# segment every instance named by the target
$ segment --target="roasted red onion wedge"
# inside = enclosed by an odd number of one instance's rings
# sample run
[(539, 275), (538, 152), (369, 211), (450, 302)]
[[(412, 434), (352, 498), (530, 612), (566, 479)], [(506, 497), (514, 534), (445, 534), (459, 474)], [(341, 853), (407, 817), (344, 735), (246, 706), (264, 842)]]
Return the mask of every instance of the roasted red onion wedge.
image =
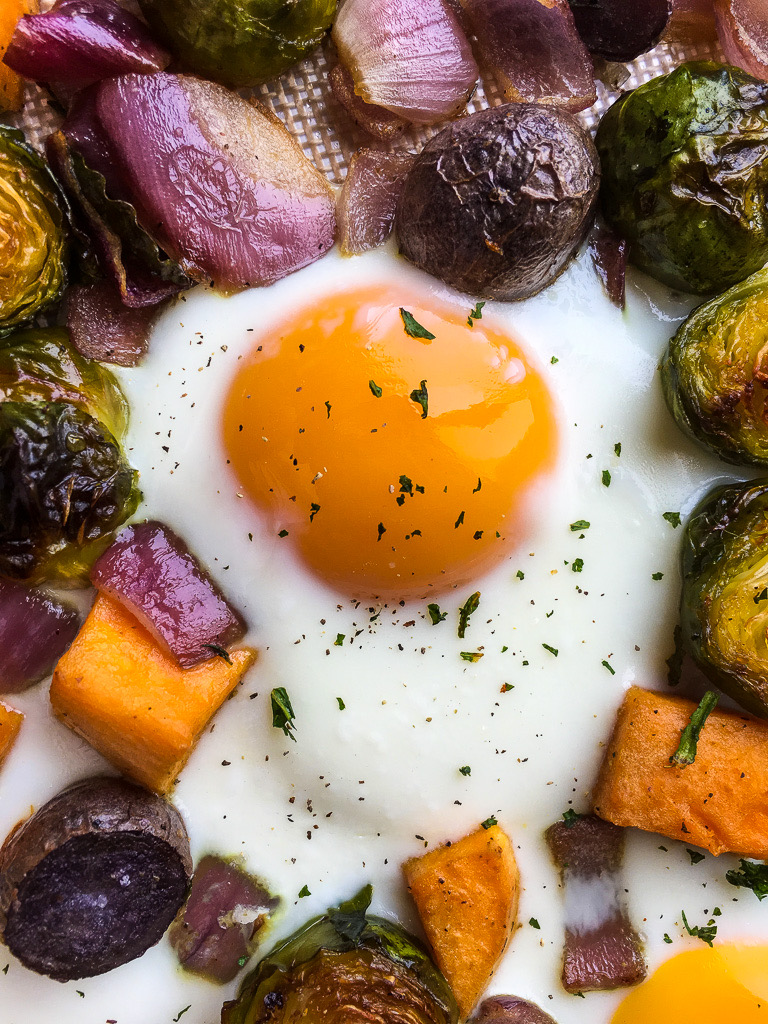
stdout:
[(624, 851), (624, 831), (590, 814), (555, 823), (546, 831), (546, 839), (555, 862), (560, 870), (565, 894), (565, 943), (562, 977), (563, 987), (570, 992), (608, 990), (637, 983), (644, 978), (647, 970), (639, 938), (628, 918), (621, 900), (619, 875)]
[(227, 292), (274, 281), (316, 260), (334, 244), (335, 214), (331, 188), (276, 116), (221, 86), (197, 78), (161, 72), (155, 75), (130, 75), (106, 80), (94, 87), (95, 122), (91, 128), (118, 165), (118, 177), (137, 213), (139, 222), (190, 276)]
[(736, 66), (761, 79), (768, 79), (768, 3), (764, 0), (715, 0), (715, 10), (717, 33), (727, 61)]
[(500, 995), (485, 999), (472, 1019), (472, 1024), (556, 1024), (553, 1018), (534, 1004), (518, 997), (506, 995)]
[(58, 83), (77, 90), (104, 78), (127, 73), (150, 73), (165, 69), (170, 61), (170, 55), (158, 46), (144, 23), (121, 7), (113, 0), (60, 0), (51, 10), (43, 14), (26, 15), (19, 21), (3, 59), (8, 66), (24, 77), (38, 81)]
[(197, 866), (186, 903), (171, 926), (169, 938), (183, 967), (216, 982), (225, 983), (232, 980), (254, 952), (258, 933), (280, 901), (272, 897), (259, 881), (236, 864), (215, 856), (205, 856)]
[(569, 0), (578, 32), (590, 52), (609, 61), (629, 61), (646, 52), (656, 44), (666, 28), (670, 15), (671, 0), (634, 0), (631, 4), (624, 0)]
[(87, 358), (122, 366), (136, 366), (147, 351), (151, 330), (163, 309), (162, 305), (140, 308), (130, 308), (123, 304), (119, 293), (111, 282), (102, 281), (93, 284), (71, 286), (66, 295), (64, 306), (67, 327), (74, 347)]
[(49, 674), (58, 660), (73, 640), (79, 627), (79, 615), (75, 609), (68, 607), (41, 590), (0, 579), (0, 693), (4, 694), (20, 692)]
[(714, 0), (672, 0), (671, 14), (665, 35), (667, 41), (687, 43), (705, 41), (710, 42), (716, 38), (716, 32), (714, 8)]
[(389, 153), (362, 147), (353, 157), (337, 205), (340, 247), (343, 254), (350, 255), (370, 250), (382, 244), (392, 232), (397, 202), (405, 176), (414, 159), (414, 155), (404, 152)]
[(372, 136), (384, 142), (390, 141), (400, 135), (407, 123), (385, 108), (365, 102), (354, 92), (354, 81), (349, 71), (342, 64), (336, 64), (329, 73), (329, 81), (335, 98), (359, 127)]
[(594, 103), (596, 96), (591, 59), (579, 35), (567, 0), (461, 0), (475, 34), (482, 62), (488, 65), (499, 80), (507, 99), (518, 102), (557, 104), (574, 111), (582, 110)]
[(408, 122), (430, 124), (455, 116), (464, 105), (474, 89), (479, 73), (471, 48), (452, 9), (442, 0), (380, 0), (376, 5), (367, 0), (347, 0), (337, 17), (332, 34), (342, 62), (352, 74), (357, 95), (367, 102), (384, 107)]
[(166, 526), (155, 521), (126, 527), (91, 569), (91, 580), (96, 587), (127, 607), (174, 656), (185, 669), (217, 655), (226, 656), (225, 647), (241, 639), (245, 631), (242, 619), (227, 601), (205, 570), (190, 553), (183, 541)]
[(625, 306), (625, 289), (628, 246), (626, 240), (619, 237), (601, 221), (596, 221), (590, 233), (588, 244), (589, 252), (597, 274), (609, 299), (618, 308), (623, 310)]

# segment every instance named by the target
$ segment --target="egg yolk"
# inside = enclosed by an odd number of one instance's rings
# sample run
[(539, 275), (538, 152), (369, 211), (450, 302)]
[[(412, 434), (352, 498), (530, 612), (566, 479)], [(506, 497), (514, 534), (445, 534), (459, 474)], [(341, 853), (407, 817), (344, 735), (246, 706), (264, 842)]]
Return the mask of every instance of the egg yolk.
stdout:
[(483, 320), (391, 288), (339, 294), (300, 312), (264, 338), (246, 358), (227, 395), (223, 425), (226, 453), (244, 492), (269, 515), (277, 535), (296, 544), (304, 560), (324, 581), (354, 597), (419, 597), (430, 591), (466, 583), (497, 562), (524, 533), (524, 499), (532, 481), (554, 462), (556, 429), (549, 392), (516, 343)]
[(627, 996), (612, 1019), (612, 1024), (678, 1024), (688, 1021), (704, 1024), (763, 1024), (768, 1021), (768, 947), (761, 945), (724, 944), (719, 946), (687, 951), (668, 960), (645, 982)]

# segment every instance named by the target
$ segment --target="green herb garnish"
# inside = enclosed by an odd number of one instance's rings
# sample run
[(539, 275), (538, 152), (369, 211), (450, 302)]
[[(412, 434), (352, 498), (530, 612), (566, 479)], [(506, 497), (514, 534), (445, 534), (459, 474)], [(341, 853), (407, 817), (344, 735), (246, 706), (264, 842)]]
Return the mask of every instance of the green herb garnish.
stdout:
[(732, 885), (751, 889), (760, 901), (768, 896), (768, 864), (741, 859), (740, 864), (740, 870), (730, 870), (726, 872), (726, 880)]
[(698, 938), (712, 948), (714, 937), (715, 939), (717, 932), (717, 926), (712, 917), (706, 926), (697, 926), (691, 927), (688, 922), (684, 911), (681, 911), (684, 926), (687, 932), (690, 936)]
[(607, 470), (603, 470), (601, 477), (603, 486), (609, 487), (611, 483), (611, 473)]
[(400, 307), (400, 314), (404, 325), (405, 333), (413, 338), (429, 340), (434, 340), (435, 336), (420, 324), (413, 316), (410, 312)]
[(663, 518), (668, 522), (675, 528), (679, 527), (681, 524), (681, 517), (679, 512), (663, 512)]
[(459, 768), (460, 773), (465, 776), (471, 776), (471, 768), (468, 764)]
[(570, 528), (571, 532), (577, 532), (586, 530), (590, 528), (590, 522), (585, 520), (578, 520), (570, 524)]
[(432, 625), (436, 625), (445, 620), (447, 616), (447, 612), (442, 612), (436, 603), (432, 603), (427, 606), (427, 608)]
[(369, 388), (373, 395), (377, 398), (381, 398), (383, 393), (381, 388), (371, 379), (368, 383)]
[(469, 622), (469, 618), (478, 608), (481, 595), (479, 591), (474, 593), (467, 599), (465, 603), (459, 610), (458, 638), (464, 639)]
[(298, 898), (304, 898), (312, 895), (306, 883), (298, 893)]
[(481, 823), (483, 829), (487, 830), (494, 826), (498, 824), (496, 817), (492, 815)]
[(203, 647), (209, 649), (213, 655), (219, 657), (231, 666), (233, 664), (230, 655), (224, 648), (217, 644), (207, 643), (202, 645)]
[(469, 662), (474, 663), (478, 662), (483, 656), (483, 652), (460, 652), (460, 656), (462, 660)]
[(414, 389), (410, 394), (410, 400), (420, 405), (422, 409), (421, 418), (426, 418), (428, 414), (428, 393), (426, 385), (427, 384), (426, 380), (421, 380), (419, 389)]
[(475, 306), (474, 309), (470, 311), (467, 321), (468, 326), (472, 327), (474, 320), (482, 319), (482, 310), (485, 304), (485, 301), (478, 301)]
[(680, 767), (684, 767), (693, 763), (697, 752), (697, 745), (701, 731), (706, 721), (718, 702), (718, 695), (713, 691), (707, 691), (697, 707), (691, 715), (689, 722), (682, 731), (679, 745), (677, 751), (670, 758), (670, 763)]
[(295, 717), (290, 699), (285, 688), (279, 687), (271, 690), (271, 702), (273, 718), (272, 723), (273, 727), (281, 729), (285, 735), (296, 741), (293, 732), (295, 728), (294, 721)]

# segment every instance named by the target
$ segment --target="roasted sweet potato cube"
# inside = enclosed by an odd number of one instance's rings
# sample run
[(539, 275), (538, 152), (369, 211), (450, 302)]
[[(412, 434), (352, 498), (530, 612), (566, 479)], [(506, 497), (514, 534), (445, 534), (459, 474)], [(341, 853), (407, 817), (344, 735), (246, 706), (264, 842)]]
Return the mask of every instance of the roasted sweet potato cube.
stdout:
[(14, 743), (20, 730), (24, 715), (20, 712), (12, 708), (0, 701), (0, 765), (1, 765)]
[(250, 648), (229, 651), (230, 664), (219, 655), (191, 669), (182, 669), (168, 653), (164, 652), (139, 622), (112, 599), (100, 594), (69, 651), (61, 658), (55, 670), (50, 695), (55, 714), (125, 774), (158, 793), (168, 792), (210, 719), (256, 657)]
[(679, 744), (681, 735), (697, 705), (691, 701), (634, 687), (628, 691), (621, 706), (593, 794), (594, 812), (617, 825), (636, 827), (705, 848), (715, 855), (730, 852), (761, 860), (768, 859), (768, 723), (745, 714), (714, 709), (701, 730), (694, 762), (682, 768), (669, 763)]
[(482, 828), (458, 841), (407, 861), (403, 867), (405, 877), (437, 964), (454, 992), (463, 1018), (468, 1017), (487, 985), (511, 937), (516, 921), (519, 893), (519, 873), (509, 837), (496, 825), (486, 829)]

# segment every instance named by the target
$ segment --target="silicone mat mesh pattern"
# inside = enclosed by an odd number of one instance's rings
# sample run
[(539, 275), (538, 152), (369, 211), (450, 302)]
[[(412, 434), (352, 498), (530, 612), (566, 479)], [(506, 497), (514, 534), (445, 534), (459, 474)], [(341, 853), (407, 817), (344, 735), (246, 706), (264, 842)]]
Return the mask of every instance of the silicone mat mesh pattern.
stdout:
[[(278, 80), (245, 92), (271, 107), (301, 144), (306, 155), (336, 184), (343, 182), (352, 154), (361, 146), (377, 145), (357, 128), (337, 102), (328, 85), (327, 74), (335, 59), (333, 47), (329, 41), (314, 54)], [(663, 43), (626, 66), (630, 76), (621, 89), (631, 89), (653, 77), (668, 71), (684, 60), (719, 56), (710, 44), (682, 47), (672, 43)], [(23, 112), (15, 121), (37, 146), (59, 124), (60, 116), (56, 106), (42, 89), (32, 85), (27, 89), (27, 103)], [(501, 91), (492, 78), (487, 76), (479, 85), (467, 108), (468, 113), (504, 102)], [(598, 101), (579, 117), (593, 130), (601, 116), (619, 93), (598, 82)], [(441, 126), (417, 127), (405, 132), (397, 142), (397, 147), (418, 151)]]

